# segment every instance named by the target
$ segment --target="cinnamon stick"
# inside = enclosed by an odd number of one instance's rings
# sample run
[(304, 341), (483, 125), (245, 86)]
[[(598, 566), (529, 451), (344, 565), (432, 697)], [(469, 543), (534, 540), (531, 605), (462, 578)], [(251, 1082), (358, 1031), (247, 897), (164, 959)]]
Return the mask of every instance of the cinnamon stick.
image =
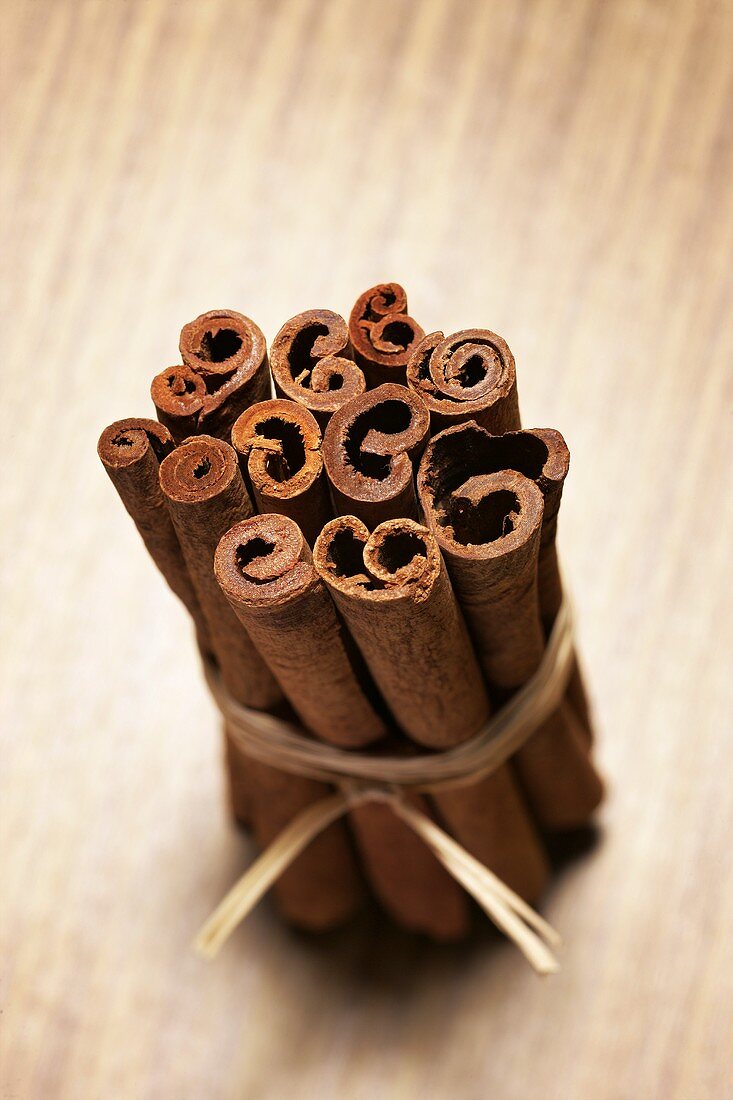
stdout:
[[(358, 807), (352, 813), (358, 842), (369, 878), (385, 909), (402, 925), (441, 940), (459, 939), (468, 930), (469, 916), (467, 901), (459, 887), (415, 834), (385, 805), (371, 804)], [(389, 660), (382, 642), (393, 652), (402, 649), (391, 623), (381, 619), (385, 589), (369, 582), (362, 553), (370, 534), (356, 517), (344, 517), (327, 523), (314, 548), (314, 566), (327, 584), (374, 677), (398, 719), (403, 712), (414, 716), (420, 670), (405, 676), (402, 697), (396, 689), (400, 678), (394, 673), (390, 682), (383, 672)], [(468, 722), (481, 722), (485, 697), (479, 677), (469, 678), (468, 687), (476, 688), (476, 696), (464, 700), (460, 695), (460, 686), (455, 687), (457, 705), (465, 710)], [(448, 681), (451, 672), (432, 667), (428, 674), (433, 678), (427, 689), (440, 695), (435, 682), (436, 671)], [(429, 815), (430, 809), (426, 800), (413, 794), (412, 803)], [(439, 719), (431, 724), (433, 739), (442, 740)], [(446, 603), (445, 577), (436, 598)], [(460, 624), (454, 623), (454, 637), (462, 640)], [(399, 530), (411, 521), (391, 521)], [(422, 625), (422, 633), (431, 631), (426, 618)], [(436, 599), (430, 601), (435, 612)], [(451, 704), (446, 700), (445, 711)]]
[(360, 295), (352, 309), (349, 320), (349, 334), (357, 364), (362, 368), (370, 389), (386, 382), (405, 383), (407, 363), (414, 349), (423, 336), (423, 330), (408, 313), (407, 294), (398, 283), (384, 283), (371, 288)]
[(314, 547), (314, 565), (334, 596), (334, 600), (400, 727), (420, 744), (441, 750), (472, 736), (488, 718), (489, 704), (479, 669), (436, 542), (428, 530), (410, 519), (396, 519), (381, 523), (371, 535), (363, 522), (350, 515), (329, 521)]
[[(367, 877), (382, 907), (396, 923), (411, 931), (427, 935), (436, 941), (449, 942), (459, 940), (467, 934), (470, 926), (470, 910), (466, 895), (422, 841), (388, 806), (374, 802), (352, 808), (349, 816)], [(417, 809), (431, 817), (431, 809), (426, 798), (416, 794), (405, 794), (405, 798)]]
[(324, 740), (342, 747), (359, 748), (385, 735), (386, 725), (368, 700), (354, 667), (355, 656), (339, 620), (329, 593), (313, 567), (311, 553), (297, 524), (283, 515), (258, 515), (235, 524), (220, 540), (214, 559), (215, 576), (225, 596), (306, 728)]
[(355, 515), (370, 528), (387, 519), (417, 516), (417, 502), (413, 478), (413, 464), (420, 456), (427, 440), (430, 420), (426, 407), (420, 399), (404, 387), (394, 384), (385, 384), (354, 399), (333, 415), (325, 431), (322, 452), (336, 513)]
[[(182, 600), (191, 613), (195, 623), (199, 648), (208, 659), (214, 659), (209, 629), (181, 550), (180, 544), (159, 484), (159, 463), (173, 450), (173, 440), (167, 428), (156, 421), (144, 419), (129, 419), (115, 422), (102, 433), (98, 446), (99, 455), (122, 500), (135, 523), (151, 556), (173, 590)], [(251, 807), (245, 763), (225, 724), (224, 733), (229, 802), (234, 816), (241, 825), (250, 825)]]
[[(543, 509), (543, 495), (535, 483), (513, 470), (472, 476), (451, 493), (443, 494), (439, 471), (434, 464), (435, 452), (432, 448), (421, 466), (418, 482), (426, 521), (434, 532), (445, 557), (485, 675), (497, 701), (502, 703), (532, 675), (540, 663), (545, 644), (540, 617), (537, 584), (537, 565)], [(565, 701), (513, 758), (524, 790), (538, 822), (548, 828), (569, 828), (585, 823), (602, 798), (602, 784), (588, 756), (583, 730), (573, 709)]]
[[(403, 730), (419, 744), (434, 748), (448, 748), (472, 737), (489, 716), (489, 703), (471, 645), (435, 538), (426, 528), (408, 519), (383, 522), (371, 536), (364, 525), (352, 516), (329, 522), (315, 545), (314, 564), (327, 584), (378, 685)], [(483, 781), (456, 791), (447, 790), (433, 797), (441, 814), (466, 848), (527, 898), (536, 898), (547, 880), (547, 861), (509, 769), (505, 766)]]
[(245, 408), (270, 396), (270, 382), (265, 338), (261, 330), (250, 318), (231, 310), (213, 310), (198, 317), (183, 327), (179, 345), (183, 363), (163, 371), (152, 380), (151, 395), (160, 421), (167, 426), (177, 443), (194, 434), (209, 434), (228, 441), (233, 423)]
[(321, 454), (321, 434), (314, 416), (303, 406), (292, 401), (276, 399), (261, 402), (247, 409), (237, 420), (232, 429), (232, 445), (238, 453), (258, 511), (262, 513), (276, 513), (290, 517), (299, 525), (309, 544), (313, 544), (323, 526), (333, 514)]
[[(560, 432), (552, 429), (528, 429), (497, 436), (470, 422), (446, 429), (432, 439), (419, 475), (421, 492), (431, 492), (435, 498), (445, 498), (473, 475), (513, 469), (533, 480), (543, 494), (544, 504), (538, 559), (538, 593), (541, 616), (545, 635), (549, 635), (562, 602), (563, 590), (556, 545), (557, 523), (563, 488), (570, 461), (569, 450)], [(592, 736), (592, 725), (586, 692), (576, 655), (568, 687), (568, 695), (589, 740)]]
[[(160, 465), (160, 480), (191, 576), (208, 623), (223, 682), (236, 701), (253, 708), (276, 708), (282, 700), (281, 690), (221, 590), (214, 576), (214, 556), (219, 540), (233, 524), (253, 513), (239, 469), (236, 453), (227, 443), (209, 436), (197, 436), (178, 447)], [(361, 892), (358, 875), (343, 823), (334, 824), (318, 837), (281, 876), (274, 890), (281, 908), (291, 921), (313, 930), (340, 924), (360, 904)], [(255, 836), (262, 846), (269, 844), (299, 811), (325, 795), (325, 785), (286, 774), (249, 758), (237, 778), (248, 785)]]
[(499, 434), (520, 429), (520, 419), (514, 357), (505, 341), (496, 334), (484, 329), (466, 329), (447, 337), (441, 332), (430, 333), (417, 345), (407, 365), (407, 385), (424, 400), (430, 412), (432, 431), (437, 431), (452, 424), (473, 420), (493, 433)]
[(279, 331), (270, 348), (270, 364), (277, 394), (305, 406), (314, 416), (323, 429), (333, 413), (347, 402), (365, 391), (366, 383), (363, 372), (354, 361), (347, 324), (341, 316), (328, 310), (315, 309), (304, 312), (289, 320)]
[(210, 649), (207, 626), (181, 551), (180, 545), (159, 485), (159, 463), (173, 450), (174, 444), (169, 431), (156, 420), (129, 418), (114, 422), (102, 432), (98, 444), (98, 454), (127, 511), (133, 520), (151, 557), (172, 590), (188, 609), (194, 621), (202, 648)]
[[(310, 931), (326, 931), (346, 923), (361, 908), (364, 898), (364, 887), (346, 824), (342, 819), (329, 826), (312, 841), (281, 875), (272, 888), (280, 911), (292, 924)], [(325, 784), (303, 777), (290, 774), (252, 759), (248, 761), (252, 795), (254, 836), (263, 850), (274, 841), (299, 813), (325, 797), (330, 790)]]
[[(159, 492), (167, 506), (206, 625), (207, 635), (226, 687), (236, 699), (246, 705), (263, 709), (277, 704), (283, 699), (279, 688), (222, 596), (213, 576), (213, 559), (217, 538), (236, 518), (251, 514), (252, 508), (240, 476), (235, 453), (227, 444), (207, 436), (200, 436), (183, 444), (166, 457), (161, 464)], [(225, 753), (229, 800), (233, 816), (242, 825), (251, 825), (253, 810), (253, 787), (251, 763), (242, 752), (224, 723)]]
[[(310, 552), (296, 524), (282, 516), (262, 515), (238, 523), (220, 540), (215, 559), (215, 573), (224, 593), (271, 668), (305, 726), (323, 741), (355, 749), (386, 734), (385, 724), (369, 702), (354, 668), (353, 644), (343, 631), (330, 595), (313, 567)], [(422, 842), (385, 806), (370, 805), (356, 808), (349, 816), (368, 876), (379, 899), (394, 918), (406, 926), (441, 939), (453, 939), (466, 932), (466, 901)]]
[(240, 474), (236, 453), (227, 443), (203, 434), (188, 440), (170, 453), (160, 465), (160, 484), (200, 603), (208, 625), (213, 647), (225, 685), (231, 694), (244, 705), (258, 709), (266, 709), (277, 705), (282, 699), (281, 691), (221, 592), (213, 574), (214, 554), (219, 538), (236, 521), (252, 514), (252, 507)]

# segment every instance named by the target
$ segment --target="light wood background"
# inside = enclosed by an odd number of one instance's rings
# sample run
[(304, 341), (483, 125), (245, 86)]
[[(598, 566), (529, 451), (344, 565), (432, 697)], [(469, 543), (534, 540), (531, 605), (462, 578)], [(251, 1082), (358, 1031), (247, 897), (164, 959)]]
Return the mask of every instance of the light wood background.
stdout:
[[(547, 0), (486, 3), (150, 0), (3, 0), (1, 29), (3, 121), (2, 534), (2, 1096), (12, 1098), (168, 1098), (552, 1100), (719, 1100), (733, 1095), (731, 782), (733, 459), (733, 6), (725, 2)], [(397, 934), (373, 914), (343, 934), (314, 942), (288, 932), (264, 903), (213, 965), (191, 954), (190, 938), (252, 854), (223, 815), (217, 720), (199, 675), (185, 617), (152, 568), (94, 454), (99, 429), (118, 416), (150, 415), (149, 378), (175, 360), (180, 325), (212, 306), (236, 307), (258, 319), (270, 339), (291, 314), (316, 305), (346, 312), (359, 291), (386, 277), (406, 284), (414, 315), (429, 329), (486, 325), (505, 335), (516, 355), (525, 423), (560, 427), (574, 454), (560, 525), (564, 562), (578, 608), (580, 641), (597, 707), (601, 762), (611, 785), (600, 844), (560, 875), (544, 910), (567, 939), (561, 974), (540, 982), (510, 945), (486, 933), (464, 948), (438, 949)]]

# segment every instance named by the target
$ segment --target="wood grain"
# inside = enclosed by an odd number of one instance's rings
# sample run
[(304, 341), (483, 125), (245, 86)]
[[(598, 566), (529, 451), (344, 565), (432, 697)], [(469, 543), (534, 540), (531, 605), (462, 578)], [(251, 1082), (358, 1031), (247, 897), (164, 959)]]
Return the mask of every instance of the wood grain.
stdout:
[[(148, 0), (7, 0), (2, 6), (3, 396), (2, 543), (2, 1056), (4, 1098), (458, 1098), (462, 1100), (713, 1100), (733, 1095), (730, 1058), (733, 880), (730, 774), (733, 494), (730, 487), (733, 337), (733, 6), (724, 0), (544, 0), (497, 3)], [(213, 965), (189, 952), (191, 936), (251, 855), (223, 815), (217, 720), (199, 674), (183, 613), (153, 570), (94, 453), (97, 434), (113, 418), (150, 414), (151, 375), (174, 362), (181, 324), (213, 306), (244, 310), (272, 337), (286, 318), (311, 306), (347, 312), (358, 292), (382, 279), (399, 279), (425, 330), (487, 326), (505, 336), (516, 357), (524, 423), (560, 427), (574, 455), (560, 522), (560, 546), (578, 610), (581, 647), (597, 707), (601, 761), (612, 786), (600, 844), (558, 878), (544, 911), (567, 941), (561, 974), (541, 983), (512, 948), (486, 933), (465, 948), (441, 950), (399, 935), (372, 915), (342, 935), (315, 942), (290, 934), (264, 903)]]

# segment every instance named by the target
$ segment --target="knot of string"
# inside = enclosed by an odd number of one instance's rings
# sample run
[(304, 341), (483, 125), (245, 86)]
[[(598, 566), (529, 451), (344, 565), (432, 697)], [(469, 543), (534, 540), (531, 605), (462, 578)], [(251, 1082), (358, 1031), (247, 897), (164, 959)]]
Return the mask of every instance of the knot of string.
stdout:
[(227, 724), (228, 730), (245, 754), (281, 770), (330, 783), (337, 790), (300, 812), (247, 870), (208, 919), (195, 940), (196, 951), (212, 959), (238, 925), (299, 854), (321, 832), (356, 805), (372, 801), (384, 802), (420, 837), (445, 868), (477, 902), (499, 929), (515, 943), (539, 974), (553, 973), (559, 968), (555, 952), (562, 942), (556, 932), (520, 897), (446, 832), (403, 797), (404, 790), (433, 791), (475, 783), (495, 771), (531, 736), (559, 705), (566, 688), (573, 660), (572, 614), (566, 597), (557, 616), (541, 662), (533, 676), (475, 736), (455, 748), (408, 758), (356, 753), (310, 739), (293, 726), (269, 714), (244, 707), (230, 697), (213, 666), (205, 665), (206, 678)]

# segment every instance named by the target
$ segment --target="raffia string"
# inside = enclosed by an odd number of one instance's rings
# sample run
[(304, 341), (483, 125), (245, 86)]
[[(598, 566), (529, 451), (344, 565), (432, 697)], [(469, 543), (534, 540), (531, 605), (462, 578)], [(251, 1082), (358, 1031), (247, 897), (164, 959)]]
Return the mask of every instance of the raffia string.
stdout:
[(433, 854), (515, 944), (540, 974), (553, 973), (559, 968), (554, 951), (562, 944), (559, 935), (529, 905), (442, 829), (403, 798), (402, 788), (427, 792), (474, 783), (495, 771), (528, 739), (561, 702), (571, 672), (573, 654), (572, 614), (566, 597), (559, 612), (541, 662), (535, 674), (473, 738), (451, 750), (400, 758), (347, 751), (310, 739), (293, 726), (263, 712), (253, 711), (236, 703), (226, 691), (214, 667), (205, 665), (206, 678), (231, 734), (246, 754), (277, 769), (331, 783), (337, 792), (304, 809), (248, 868), (201, 929), (193, 945), (201, 955), (213, 959), (229, 936), (294, 859), (323, 829), (360, 803), (381, 800), (422, 838)]

